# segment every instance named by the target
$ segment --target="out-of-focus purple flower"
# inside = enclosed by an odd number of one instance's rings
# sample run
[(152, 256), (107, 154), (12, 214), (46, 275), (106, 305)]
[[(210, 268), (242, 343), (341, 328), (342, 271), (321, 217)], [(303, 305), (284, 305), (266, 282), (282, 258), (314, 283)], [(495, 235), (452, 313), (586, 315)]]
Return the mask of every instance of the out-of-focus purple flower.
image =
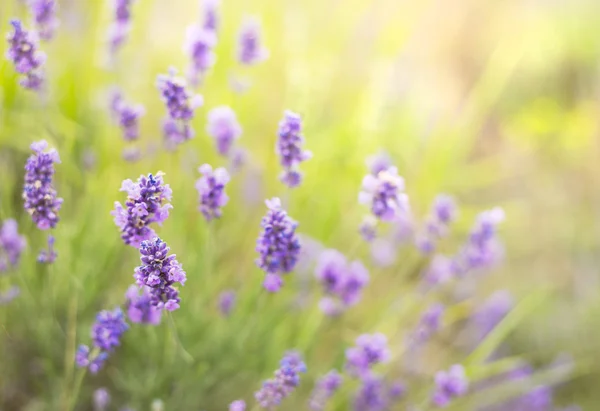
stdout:
[(444, 304), (436, 303), (431, 306), (423, 313), (417, 326), (412, 335), (411, 344), (415, 346), (425, 343), (428, 340), (438, 331), (442, 325), (442, 320), (445, 310)]
[(192, 138), (194, 133), (190, 123), (194, 116), (196, 108), (202, 106), (203, 100), (200, 95), (194, 95), (187, 90), (185, 81), (183, 78), (176, 76), (176, 70), (171, 68), (168, 75), (159, 75), (157, 81), (157, 87), (161, 94), (161, 97), (168, 111), (168, 116), (163, 121), (163, 133), (168, 148), (173, 149), (178, 145)]
[(312, 411), (322, 411), (325, 409), (327, 402), (335, 393), (342, 384), (343, 378), (341, 374), (335, 370), (332, 370), (318, 379), (309, 400), (309, 406)]
[(119, 48), (123, 45), (129, 33), (131, 25), (131, 7), (135, 0), (113, 0), (113, 21), (109, 28), (108, 37), (111, 53), (116, 53)]
[(327, 315), (332, 316), (341, 314), (347, 308), (354, 305), (360, 301), (362, 290), (368, 283), (369, 279), (369, 274), (366, 268), (358, 261), (348, 262), (345, 256), (336, 250), (329, 249), (322, 252), (319, 256), (315, 270), (315, 275), (321, 284), (327, 297), (321, 300), (320, 307), (323, 312)]
[(364, 376), (369, 372), (371, 367), (379, 363), (386, 363), (390, 358), (390, 352), (388, 348), (386, 335), (379, 333), (373, 334), (364, 334), (359, 336), (355, 342), (356, 346), (346, 350), (346, 369), (351, 375), (358, 376)]
[(48, 146), (46, 140), (42, 140), (31, 144), (31, 148), (35, 153), (28, 158), (25, 167), (25, 182), (23, 190), (24, 208), (31, 216), (33, 221), (39, 229), (46, 230), (55, 227), (59, 220), (58, 213), (64, 200), (57, 197), (57, 193), (52, 184), (53, 176), (55, 172), (54, 167), (54, 163), (61, 163), (58, 153), (54, 148), (45, 153), (44, 151)]
[(47, 241), (48, 246), (47, 250), (41, 250), (36, 260), (40, 263), (51, 264), (55, 261), (57, 257), (57, 253), (54, 248), (55, 240), (54, 236), (49, 235)]
[(122, 153), (122, 157), (124, 160), (132, 163), (137, 161), (141, 158), (142, 154), (142, 152), (140, 148), (135, 146), (128, 146), (123, 149)]
[(236, 300), (236, 295), (235, 291), (231, 290), (226, 290), (219, 295), (219, 300), (218, 305), (220, 313), (225, 316), (229, 316), (235, 304)]
[(221, 208), (228, 203), (229, 198), (225, 192), (225, 185), (229, 182), (230, 177), (225, 168), (218, 168), (213, 171), (212, 167), (208, 164), (204, 164), (197, 169), (203, 175), (196, 181), (196, 186), (199, 196), (199, 209), (202, 213), (207, 221), (220, 218), (222, 214)]
[(88, 346), (81, 344), (78, 348), (76, 352), (75, 358), (75, 362), (78, 367), (86, 367), (88, 366), (90, 362), (89, 358), (90, 354), (90, 350)]
[(127, 103), (123, 98), (122, 93), (118, 90), (114, 90), (111, 96), (111, 104), (110, 104), (112, 116), (122, 129), (123, 137), (125, 141), (136, 141), (139, 137), (139, 119), (145, 114), (145, 110), (143, 106), (139, 104), (136, 105)]
[(220, 0), (204, 0), (203, 4), (204, 8), (203, 19), (202, 18), (204, 30), (211, 30), (215, 32), (218, 30), (219, 22), (218, 8), (220, 4)]
[(229, 411), (245, 411), (246, 409), (246, 403), (242, 400), (235, 400), (237, 401), (233, 401), (229, 406)]
[(134, 276), (138, 285), (142, 287), (146, 286), (150, 288), (149, 295), (150, 293), (151, 304), (160, 309), (164, 308), (170, 311), (173, 311), (179, 308), (180, 299), (178, 290), (173, 285), (177, 283), (184, 285), (186, 278), (186, 274), (181, 265), (176, 259), (174, 254), (169, 255), (170, 248), (159, 238), (157, 237), (152, 240), (143, 240), (140, 246), (141, 259), (141, 265), (136, 268)]
[(280, 180), (289, 187), (296, 187), (300, 185), (302, 180), (302, 174), (298, 168), (301, 163), (311, 158), (313, 153), (302, 148), (304, 142), (304, 138), (302, 134), (302, 121), (300, 115), (288, 110), (284, 112), (284, 117), (279, 124), (278, 137), (276, 148), (277, 153), (280, 158), (280, 163), (284, 170), (280, 176)]
[(254, 17), (246, 17), (243, 22), (239, 33), (237, 57), (240, 63), (246, 65), (253, 65), (261, 62), (268, 58), (269, 54), (268, 50), (263, 45), (261, 39), (261, 26), (259, 20)]
[(435, 250), (437, 241), (447, 234), (449, 224), (456, 218), (457, 208), (454, 199), (447, 195), (441, 194), (436, 197), (433, 204), (432, 209), (416, 239), (417, 248), (424, 254), (430, 254)]
[(359, 195), (359, 202), (369, 206), (374, 216), (383, 221), (393, 221), (400, 213), (408, 211), (408, 198), (404, 192), (404, 181), (402, 177), (398, 176), (396, 167), (390, 167), (387, 169), (379, 172), (377, 176), (369, 174), (363, 178), (362, 186), (362, 190)]
[(373, 176), (377, 176), (380, 172), (386, 170), (393, 165), (392, 161), (389, 155), (385, 151), (381, 151), (374, 155), (367, 157), (366, 162), (367, 168), (368, 166), (369, 171)]
[(397, 381), (392, 383), (389, 387), (388, 392), (389, 398), (394, 401), (398, 401), (402, 399), (406, 394), (407, 390), (406, 384), (401, 381)]
[(216, 56), (212, 49), (216, 46), (217, 38), (214, 30), (206, 29), (197, 25), (192, 25), (187, 28), (184, 49), (190, 60), (189, 66), (187, 72), (189, 83), (193, 86), (199, 85), (207, 71), (215, 64)]
[(2, 293), (0, 293), (0, 305), (4, 305), (8, 304), (20, 295), (20, 288), (17, 286), (11, 286), (9, 289)]
[(230, 164), (229, 169), (234, 173), (238, 172), (245, 166), (248, 161), (248, 153), (245, 149), (238, 147), (234, 147), (230, 156)]
[(354, 405), (353, 409), (356, 411), (382, 411), (386, 410), (389, 404), (386, 392), (386, 386), (384, 380), (380, 377), (373, 375), (375, 374), (367, 373), (362, 379), (362, 383), (354, 399)]
[(255, 393), (255, 398), (260, 406), (267, 409), (272, 409), (278, 406), (284, 398), (288, 397), (300, 383), (300, 374), (305, 373), (307, 369), (299, 354), (295, 352), (288, 352), (280, 362), (280, 368), (276, 370), (274, 378), (264, 381), (261, 389)]
[(392, 265), (396, 262), (397, 258), (398, 247), (394, 242), (389, 239), (383, 238), (376, 238), (371, 244), (370, 248), (372, 260), (375, 265), (379, 267), (388, 267)]
[(242, 129), (237, 120), (235, 112), (229, 106), (220, 106), (214, 108), (208, 112), (207, 132), (215, 141), (218, 152), (224, 156), (229, 156), (232, 151), (233, 143), (242, 135)]
[(500, 208), (495, 208), (479, 214), (471, 231), (469, 239), (455, 259), (455, 266), (456, 274), (462, 276), (471, 271), (490, 267), (499, 260), (500, 246), (496, 238), (497, 227), (504, 219), (504, 211)]
[(447, 371), (439, 371), (435, 377), (435, 390), (432, 399), (433, 405), (440, 407), (445, 407), (455, 398), (464, 395), (468, 389), (468, 380), (465, 373), (464, 367), (461, 365), (454, 365)]
[(363, 220), (359, 228), (359, 232), (365, 241), (370, 242), (374, 240), (377, 236), (377, 220), (374, 216), (369, 214), (363, 218)]
[(162, 177), (165, 173), (159, 172), (155, 175), (150, 174), (146, 177), (142, 175), (135, 183), (129, 179), (123, 181), (120, 191), (126, 192), (128, 196), (124, 208), (120, 202), (115, 202), (115, 208), (111, 213), (117, 226), (121, 232), (121, 237), (126, 244), (138, 247), (143, 240), (148, 240), (156, 236), (154, 230), (148, 226), (152, 223), (157, 223), (161, 225), (166, 219), (172, 206), (169, 202), (173, 193), (168, 184), (165, 184)]
[(93, 399), (94, 411), (105, 411), (110, 403), (111, 398), (109, 393), (106, 388), (100, 388), (94, 391)]
[(440, 284), (444, 284), (452, 280), (454, 271), (454, 261), (450, 258), (446, 256), (438, 254), (432, 258), (428, 266), (423, 273), (423, 278), (426, 284), (431, 287)]
[(141, 289), (135, 285), (131, 285), (125, 295), (127, 300), (126, 303), (127, 312), (129, 319), (132, 323), (138, 323), (156, 325), (160, 323), (162, 312), (152, 304), (150, 290), (147, 286)]
[[(289, 273), (293, 270), (296, 264), (300, 250), (300, 243), (296, 233), (297, 223), (288, 216), (287, 212), (282, 209), (280, 198), (274, 198), (265, 202), (269, 211), (263, 218), (261, 222), (262, 231), (257, 240), (256, 250), (259, 254), (256, 264), (267, 274), (264, 285), (267, 290), (271, 292), (275, 292), (279, 290), (283, 282), (280, 275)], [(279, 282), (275, 279), (278, 278)]]
[(18, 73), (23, 75), (20, 80), (20, 85), (25, 88), (37, 91), (41, 90), (44, 83), (44, 74), (42, 70), (42, 66), (46, 60), (46, 54), (39, 50), (39, 40), (36, 32), (24, 30), (21, 21), (14, 19), (10, 21), (14, 31), (8, 33), (7, 40), (9, 44), (9, 48), (6, 53), (7, 58), (14, 63), (15, 69)]
[(26, 240), (24, 236), (19, 235), (17, 222), (13, 219), (6, 219), (0, 228), (0, 273), (8, 270), (9, 266), (14, 267), (18, 265), (22, 253), (26, 246)]
[(478, 309), (472, 318), (473, 323), (476, 329), (477, 337), (478, 341), (482, 340), (487, 334), (493, 330), (496, 326), (508, 313), (512, 309), (514, 302), (512, 295), (506, 290), (500, 290), (493, 293)]
[(32, 0), (30, 4), (37, 31), (43, 40), (50, 40), (53, 36), (55, 31), (59, 25), (59, 21), (56, 15), (57, 4), (55, 0)]

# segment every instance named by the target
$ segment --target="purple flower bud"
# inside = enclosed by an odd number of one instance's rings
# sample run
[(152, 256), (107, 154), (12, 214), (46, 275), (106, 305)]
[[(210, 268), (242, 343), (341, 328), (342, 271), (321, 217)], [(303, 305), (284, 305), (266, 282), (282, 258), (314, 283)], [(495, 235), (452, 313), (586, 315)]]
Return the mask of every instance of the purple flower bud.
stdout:
[(204, 0), (203, 4), (204, 6), (203, 25), (204, 29), (211, 30), (216, 32), (218, 28), (219, 24), (219, 20), (218, 9), (220, 2), (220, 0)]
[(124, 43), (130, 30), (131, 22), (131, 6), (135, 0), (113, 0), (113, 22), (109, 28), (108, 36), (110, 47), (110, 51), (114, 54)]
[(342, 384), (343, 379), (342, 375), (335, 370), (332, 370), (318, 379), (309, 400), (309, 406), (312, 411), (324, 411), (328, 400), (332, 397)]
[(218, 168), (213, 171), (212, 167), (208, 164), (204, 164), (197, 169), (203, 175), (196, 181), (196, 186), (199, 196), (199, 209), (202, 213), (207, 221), (220, 218), (222, 214), (221, 208), (228, 203), (229, 198), (224, 191), (226, 184), (229, 182), (230, 176), (224, 168)]
[(230, 107), (224, 106), (219, 106), (209, 111), (208, 116), (207, 132), (215, 141), (219, 153), (224, 156), (228, 156), (231, 154), (233, 143), (242, 135), (242, 130), (240, 125), (237, 120), (235, 113)]
[(361, 235), (365, 241), (370, 242), (374, 240), (377, 236), (377, 228), (376, 230), (377, 223), (377, 219), (372, 215), (368, 215), (364, 217), (359, 229)]
[(454, 365), (447, 371), (439, 371), (435, 377), (435, 383), (436, 387), (431, 401), (438, 407), (445, 407), (455, 398), (463, 395), (467, 392), (468, 386), (468, 380), (465, 374), (464, 368), (460, 365)]
[(96, 411), (105, 411), (110, 403), (110, 394), (106, 388), (100, 388), (96, 390), (95, 389), (93, 397), (94, 409)]
[[(257, 240), (256, 250), (259, 254), (259, 258), (256, 261), (257, 265), (268, 275), (265, 281), (265, 288), (272, 292), (277, 291), (276, 281), (273, 276), (277, 276), (291, 272), (294, 268), (296, 264), (300, 249), (300, 243), (296, 233), (297, 223), (289, 217), (286, 211), (282, 209), (280, 198), (274, 198), (266, 201), (268, 212), (261, 222), (262, 231)], [(281, 287), (282, 279), (279, 284)]]
[(86, 367), (89, 365), (90, 361), (89, 362), (90, 351), (89, 347), (85, 345), (80, 345), (76, 351), (75, 362), (78, 367)]
[(30, 5), (36, 27), (40, 37), (44, 40), (50, 40), (53, 36), (55, 31), (59, 25), (59, 21), (56, 16), (56, 0), (33, 0)]
[(422, 344), (429, 340), (440, 328), (442, 324), (442, 320), (445, 310), (444, 304), (436, 303), (431, 306), (423, 313), (419, 322), (413, 334), (411, 343), (414, 346)]
[(19, 235), (17, 222), (13, 219), (6, 219), (0, 228), (0, 273), (9, 270), (9, 265), (12, 267), (16, 267), (19, 263), (21, 255), (26, 246), (26, 240), (24, 236)]
[(386, 170), (393, 165), (392, 161), (388, 154), (384, 151), (380, 151), (380, 152), (374, 155), (370, 156), (366, 159), (366, 164), (370, 172), (373, 176), (377, 176), (380, 172)]
[(280, 368), (276, 370), (274, 378), (265, 381), (260, 390), (255, 393), (255, 398), (260, 406), (263, 408), (271, 409), (278, 406), (282, 400), (290, 395), (300, 383), (300, 373), (306, 373), (306, 366), (297, 352), (289, 352), (283, 358), (280, 363)]
[(223, 291), (219, 296), (219, 304), (218, 304), (221, 314), (225, 316), (229, 316), (235, 304), (236, 299), (236, 295), (235, 291), (231, 290)]
[(383, 411), (388, 409), (388, 399), (386, 395), (386, 387), (383, 379), (374, 375), (369, 373), (362, 378), (362, 383), (354, 399), (354, 411)]
[(408, 197), (402, 192), (404, 189), (404, 180), (398, 175), (396, 167), (391, 167), (381, 172), (376, 176), (369, 174), (364, 177), (362, 184), (362, 190), (359, 195), (359, 203), (369, 205), (374, 216), (383, 221), (392, 221), (400, 214), (408, 211)]
[(356, 346), (346, 350), (346, 369), (351, 375), (358, 376), (364, 376), (369, 371), (371, 367), (379, 363), (386, 363), (390, 357), (390, 353), (388, 348), (386, 335), (379, 333), (373, 334), (363, 334), (356, 339)]
[(442, 194), (437, 196), (432, 207), (430, 214), (427, 218), (425, 223), (417, 237), (416, 242), (417, 247), (423, 254), (430, 254), (435, 250), (437, 241), (446, 235), (448, 230), (448, 225), (455, 219), (457, 212), (454, 200), (449, 196)]
[(41, 250), (36, 260), (40, 263), (51, 264), (55, 261), (57, 257), (57, 253), (54, 248), (55, 238), (51, 235), (49, 235), (47, 240), (48, 248), (47, 250)]
[(246, 17), (243, 22), (239, 33), (238, 48), (238, 59), (241, 64), (248, 65), (253, 65), (261, 62), (268, 58), (269, 52), (261, 43), (261, 31), (260, 22), (254, 17)]
[(111, 109), (112, 115), (115, 120), (120, 126), (122, 130), (124, 141), (136, 141), (139, 137), (139, 119), (145, 114), (145, 110), (143, 106), (138, 104), (138, 105), (129, 104), (125, 102), (120, 91), (116, 90), (112, 93), (111, 100)]
[(448, 257), (443, 255), (435, 255), (426, 269), (423, 274), (424, 281), (430, 286), (434, 286), (440, 284), (444, 284), (452, 280), (454, 271), (454, 261)]
[(248, 162), (248, 153), (244, 148), (235, 147), (232, 151), (230, 158), (230, 166), (229, 166), (233, 173), (239, 172)]
[(60, 163), (58, 152), (54, 149), (44, 152), (48, 145), (46, 141), (42, 140), (31, 145), (34, 154), (29, 157), (25, 166), (25, 182), (23, 190), (24, 208), (31, 216), (33, 221), (39, 229), (46, 230), (55, 227), (59, 220), (58, 213), (64, 200), (57, 197), (57, 193), (52, 184), (53, 176), (55, 172), (54, 167), (54, 163)]
[(284, 169), (280, 177), (282, 182), (292, 188), (299, 186), (302, 180), (302, 175), (298, 169), (300, 163), (312, 158), (312, 153), (307, 150), (303, 150), (304, 138), (302, 134), (302, 121), (299, 115), (288, 110), (284, 112), (284, 117), (279, 125), (278, 136), (276, 151), (280, 158), (280, 163)]
[(242, 400), (235, 400), (237, 401), (233, 401), (229, 406), (229, 411), (245, 411), (246, 409), (246, 403)]
[(194, 86), (199, 85), (206, 72), (215, 64), (216, 58), (213, 48), (215, 47), (217, 40), (214, 30), (206, 29), (196, 25), (192, 25), (187, 28), (184, 49), (190, 60), (190, 62), (187, 73), (189, 83)]
[(109, 352), (120, 345), (120, 340), (122, 335), (129, 327), (125, 320), (124, 314), (121, 309), (118, 307), (112, 311), (104, 310), (99, 313), (96, 318), (96, 323), (93, 325), (91, 334), (94, 346), (101, 349), (103, 351)]
[(20, 81), (21, 86), (25, 88), (37, 91), (41, 90), (44, 83), (44, 75), (42, 70), (42, 66), (46, 60), (46, 55), (38, 49), (39, 41), (37, 34), (33, 32), (26, 31), (22, 26), (21, 21), (14, 19), (9, 21), (15, 30), (7, 35), (7, 39), (9, 44), (9, 48), (6, 54), (7, 58), (14, 63), (15, 69), (18, 73), (23, 75)]
[(155, 325), (159, 324), (161, 320), (161, 310), (158, 309), (152, 304), (150, 291), (149, 287), (144, 287), (140, 290), (136, 285), (131, 285), (126, 294), (127, 303), (126, 304), (128, 317), (132, 323), (137, 323)]
[(156, 236), (154, 230), (148, 226), (152, 223), (162, 224), (166, 219), (172, 206), (169, 202), (171, 200), (172, 192), (168, 184), (164, 184), (162, 177), (163, 173), (159, 172), (155, 175), (141, 176), (136, 183), (129, 179), (123, 181), (120, 191), (125, 191), (128, 195), (125, 207), (120, 203), (115, 201), (115, 208), (111, 213), (117, 226), (121, 232), (121, 237), (126, 244), (138, 247), (143, 240), (148, 240)]

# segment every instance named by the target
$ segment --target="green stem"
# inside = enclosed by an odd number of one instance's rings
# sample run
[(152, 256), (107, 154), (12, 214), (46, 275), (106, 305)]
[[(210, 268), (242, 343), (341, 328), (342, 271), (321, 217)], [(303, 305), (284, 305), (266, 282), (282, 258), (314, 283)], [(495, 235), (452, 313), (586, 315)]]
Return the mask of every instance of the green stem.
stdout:
[(179, 337), (173, 317), (169, 311), (168, 315), (168, 320), (172, 335), (172, 338), (183, 359), (189, 364), (193, 363), (194, 359), (192, 355), (184, 348)]

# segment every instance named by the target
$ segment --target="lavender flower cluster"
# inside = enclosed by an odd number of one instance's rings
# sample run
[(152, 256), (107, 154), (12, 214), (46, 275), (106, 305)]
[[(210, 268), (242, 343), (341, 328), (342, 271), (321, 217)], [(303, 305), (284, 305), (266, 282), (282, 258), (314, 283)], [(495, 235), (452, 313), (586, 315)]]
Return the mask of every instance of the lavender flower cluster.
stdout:
[(230, 178), (226, 168), (218, 168), (214, 170), (210, 165), (204, 164), (197, 169), (203, 176), (196, 181), (196, 186), (199, 196), (199, 209), (207, 221), (220, 218), (222, 214), (221, 208), (226, 205), (229, 199), (224, 190)]
[(18, 233), (18, 225), (15, 219), (8, 219), (3, 221), (0, 227), (0, 274), (7, 271), (11, 268), (17, 267), (19, 263), (22, 253), (26, 246), (26, 238)]
[(274, 378), (264, 381), (261, 389), (255, 393), (255, 399), (262, 408), (268, 409), (272, 409), (280, 405), (281, 401), (290, 395), (300, 383), (300, 374), (306, 372), (307, 368), (299, 353), (295, 352), (287, 352), (280, 362), (280, 368), (276, 370)]
[(56, 15), (57, 9), (57, 2), (54, 0), (32, 0), (30, 4), (31, 9), (36, 27), (40, 37), (44, 40), (51, 40), (55, 32), (59, 25), (59, 21)]
[(296, 187), (300, 185), (302, 181), (302, 175), (298, 169), (299, 164), (311, 158), (312, 154), (310, 151), (301, 149), (305, 139), (302, 134), (302, 121), (299, 115), (288, 110), (284, 113), (284, 117), (279, 125), (277, 146), (276, 149), (279, 156), (281, 165), (285, 169), (280, 176), (280, 180), (289, 187)]
[(130, 104), (125, 101), (120, 90), (113, 90), (111, 97), (111, 103), (110, 105), (111, 113), (114, 119), (119, 125), (122, 131), (123, 137), (124, 140), (130, 142), (138, 139), (140, 133), (139, 129), (140, 127), (139, 123), (140, 119), (146, 112), (142, 104)]
[(113, 4), (113, 21), (109, 28), (108, 33), (109, 48), (111, 53), (114, 54), (121, 48), (127, 38), (128, 35), (131, 28), (131, 19), (132, 15), (131, 8), (135, 0), (112, 0)]
[(13, 27), (13, 31), (7, 35), (9, 46), (6, 55), (9, 60), (13, 62), (16, 71), (23, 76), (20, 81), (21, 86), (25, 88), (37, 91), (41, 90), (44, 83), (44, 75), (42, 67), (46, 60), (46, 54), (39, 49), (39, 38), (37, 33), (32, 31), (28, 31), (23, 28), (21, 21), (14, 19), (10, 22)]

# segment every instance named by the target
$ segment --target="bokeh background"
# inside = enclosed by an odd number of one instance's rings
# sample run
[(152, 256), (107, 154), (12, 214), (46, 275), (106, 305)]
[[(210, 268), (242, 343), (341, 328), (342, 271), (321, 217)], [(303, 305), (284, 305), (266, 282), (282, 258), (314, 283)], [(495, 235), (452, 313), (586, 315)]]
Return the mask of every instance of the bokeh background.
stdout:
[[(306, 393), (319, 372), (319, 362), (342, 364), (343, 349), (360, 333), (378, 327), (385, 332), (415, 321), (385, 310), (379, 301), (404, 297), (413, 254), (400, 252), (393, 268), (372, 270), (373, 281), (362, 304), (341, 322), (326, 328), (311, 295), (310, 274), (296, 276), (279, 296), (254, 304), (262, 273), (252, 264), (264, 197), (287, 196), (290, 215), (300, 222), (299, 231), (331, 247), (355, 252), (368, 263), (370, 249), (360, 242), (356, 230), (365, 211), (356, 203), (367, 155), (387, 150), (404, 178), (414, 213), (424, 215), (437, 192), (452, 193), (462, 209), (448, 248), (456, 247), (466, 235), (476, 213), (499, 204), (508, 216), (501, 232), (506, 262), (487, 277), (479, 289), (483, 296), (497, 288), (509, 289), (519, 300), (542, 288), (548, 294), (507, 337), (507, 344), (534, 364), (551, 362), (557, 353), (568, 353), (587, 369), (558, 390), (559, 401), (579, 403), (586, 411), (600, 408), (597, 379), (600, 303), (600, 35), (600, 3), (593, 0), (422, 1), (386, 0), (223, 0), (216, 64), (199, 91), (206, 101), (193, 122), (197, 136), (174, 153), (163, 150), (159, 123), (165, 111), (155, 86), (156, 76), (173, 66), (183, 69), (187, 63), (182, 48), (186, 26), (201, 19), (197, 0), (141, 0), (135, 4), (131, 36), (112, 65), (107, 60), (105, 39), (110, 17), (109, 1), (61, 0), (61, 27), (55, 40), (42, 46), (48, 55), (49, 93), (44, 99), (21, 89), (10, 61), (0, 62), (0, 218), (16, 217), (29, 242), (28, 251), (16, 273), (0, 279), (3, 289), (14, 283), (22, 287), (19, 298), (0, 309), (0, 408), (6, 410), (60, 410), (70, 394), (74, 375), (72, 355), (77, 343), (86, 341), (96, 311), (120, 304), (138, 260), (137, 250), (123, 245), (109, 214), (115, 201), (124, 201), (119, 189), (121, 180), (161, 169), (174, 191), (174, 213), (159, 232), (176, 253), (189, 275), (176, 321), (181, 340), (199, 361), (190, 367), (173, 352), (166, 323), (157, 330), (134, 326), (105, 371), (94, 377), (86, 377), (77, 402), (78, 409), (90, 409), (91, 392), (102, 385), (110, 389), (114, 403), (147, 410), (152, 399), (161, 398), (169, 410), (222, 409), (235, 398), (248, 397), (274, 369), (283, 351), (291, 347), (310, 351), (315, 369), (301, 389)], [(244, 130), (240, 145), (249, 150), (249, 164), (232, 180), (224, 218), (209, 231), (198, 210), (194, 182), (199, 164), (225, 165), (204, 130), (208, 109), (223, 104), (233, 107)], [(56, 232), (59, 259), (51, 267), (39, 267), (34, 258), (46, 239), (25, 214), (20, 196), (24, 164), (31, 142), (44, 138), (59, 150), (63, 163), (57, 167), (56, 186), (65, 200)], [(285, 108), (297, 111), (304, 117), (306, 144), (315, 157), (303, 165), (305, 183), (289, 194), (277, 180), (279, 168), (274, 149), (277, 125)], [(147, 113), (142, 122), (142, 160), (133, 164), (122, 159), (123, 142), (107, 111), (107, 93), (112, 85), (120, 85), (128, 99), (145, 104)], [(238, 29), (245, 14), (259, 15), (270, 59), (248, 70), (234, 59)], [(239, 290), (239, 306), (226, 323), (215, 308), (218, 291), (227, 288)], [(3, 0), (0, 5), (0, 32), (7, 32), (10, 17), (26, 17), (26, 7), (19, 0)], [(249, 344), (241, 337), (253, 323)], [(291, 399), (286, 409), (303, 409)]]

